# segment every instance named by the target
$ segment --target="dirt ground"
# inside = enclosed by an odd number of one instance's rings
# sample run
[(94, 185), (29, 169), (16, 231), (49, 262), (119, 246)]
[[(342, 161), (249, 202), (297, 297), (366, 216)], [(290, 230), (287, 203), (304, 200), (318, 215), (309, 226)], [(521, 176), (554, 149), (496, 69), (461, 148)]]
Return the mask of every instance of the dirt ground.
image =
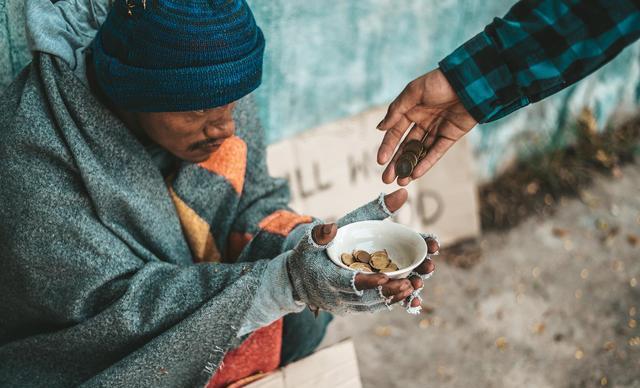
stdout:
[(575, 199), (561, 199), (556, 213), (548, 218), (532, 217), (510, 231), (486, 233), (481, 240), (482, 258), (474, 267), (463, 269), (445, 263), (445, 257), (436, 257), (437, 272), (426, 284), (423, 314), (416, 317), (408, 315), (398, 306), (390, 313), (337, 317), (330, 326), (325, 345), (350, 336), (355, 342), (364, 388), (418, 387), (640, 387), (640, 217), (640, 163), (622, 167), (622, 175), (616, 178), (600, 176)]

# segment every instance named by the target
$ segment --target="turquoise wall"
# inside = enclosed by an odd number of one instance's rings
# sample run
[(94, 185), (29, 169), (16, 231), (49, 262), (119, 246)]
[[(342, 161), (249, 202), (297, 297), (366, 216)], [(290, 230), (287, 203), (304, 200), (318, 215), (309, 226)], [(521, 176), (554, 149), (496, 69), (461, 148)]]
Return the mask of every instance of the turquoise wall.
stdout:
[(393, 1), (385, 0), (323, 1), (313, 2), (301, 0), (261, 1), (249, 0), (258, 22), (266, 32), (268, 46), (265, 66), (266, 76), (264, 85), (258, 94), (265, 109), (263, 118), (271, 130), (270, 139), (276, 140), (317, 124), (357, 113), (373, 105), (385, 104), (397, 95), (407, 82), (436, 66), (439, 60), (463, 41), (482, 29), (493, 16), (505, 12), (510, 1), (435, 1), (431, 0)]
[[(494, 17), (503, 15), (514, 2), (505, 0), (369, 0), (347, 1), (327, 0), (315, 2), (299, 0), (278, 0), (266, 1), (248, 0), (267, 38), (267, 46), (263, 85), (257, 92), (262, 119), (268, 131), (269, 142), (274, 142), (318, 125), (354, 114), (375, 106), (386, 104), (396, 96), (408, 81), (433, 68), (442, 57), (479, 31)], [(615, 109), (621, 105), (634, 109), (640, 100), (640, 45), (636, 43), (610, 64), (575, 87), (498, 122), (480, 127), (471, 133), (479, 178), (490, 177), (504, 161), (534, 149), (562, 144), (565, 133), (558, 130), (569, 128), (574, 115), (585, 105), (595, 110), (601, 123), (611, 118)], [(28, 60), (23, 31), (22, 0), (0, 0), (0, 87), (4, 87)]]

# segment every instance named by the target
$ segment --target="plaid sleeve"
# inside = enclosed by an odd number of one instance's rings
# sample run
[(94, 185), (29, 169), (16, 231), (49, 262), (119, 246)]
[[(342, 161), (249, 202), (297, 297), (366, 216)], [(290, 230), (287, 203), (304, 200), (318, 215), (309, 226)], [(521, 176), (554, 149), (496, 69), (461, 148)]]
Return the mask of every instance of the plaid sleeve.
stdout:
[(640, 0), (521, 0), (502, 18), (497, 18), (480, 33), (465, 43), (440, 62), (440, 68), (471, 115), (480, 123), (494, 121), (530, 103), (538, 101), (582, 79), (612, 59), (627, 46), (640, 37)]

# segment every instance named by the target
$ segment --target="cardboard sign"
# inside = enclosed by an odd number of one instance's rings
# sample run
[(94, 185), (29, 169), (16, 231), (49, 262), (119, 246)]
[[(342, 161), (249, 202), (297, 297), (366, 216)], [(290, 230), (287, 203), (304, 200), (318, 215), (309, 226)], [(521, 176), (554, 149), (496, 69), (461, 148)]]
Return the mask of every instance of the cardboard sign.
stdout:
[(355, 350), (351, 340), (346, 340), (335, 345), (322, 349), (303, 359), (289, 365), (253, 383), (246, 385), (247, 388), (360, 388), (361, 384)]
[[(268, 166), (272, 175), (289, 179), (292, 197), (291, 205), (294, 210), (329, 221), (333, 221), (357, 207), (374, 199), (381, 192), (388, 193), (396, 190), (397, 184), (387, 185), (380, 180), (384, 167), (377, 164), (376, 153), (384, 134), (374, 128), (387, 111), (383, 108), (379, 108), (307, 131), (300, 135), (272, 145), (268, 149)], [(420, 231), (436, 233), (446, 245), (461, 239), (478, 236), (479, 232), (478, 207), (469, 146), (464, 138), (457, 142), (432, 170), (408, 186), (409, 202), (394, 216), (394, 220)]]

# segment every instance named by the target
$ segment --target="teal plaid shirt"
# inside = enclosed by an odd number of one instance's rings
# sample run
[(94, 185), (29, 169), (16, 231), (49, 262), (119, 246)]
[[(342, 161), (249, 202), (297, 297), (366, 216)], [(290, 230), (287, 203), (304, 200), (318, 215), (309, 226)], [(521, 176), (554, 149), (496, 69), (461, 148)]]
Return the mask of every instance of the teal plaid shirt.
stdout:
[(465, 43), (440, 62), (440, 68), (471, 115), (480, 123), (496, 120), (530, 103), (538, 101), (582, 79), (612, 59), (627, 46), (640, 37), (640, 0), (521, 0), (502, 18), (497, 18), (480, 33)]

